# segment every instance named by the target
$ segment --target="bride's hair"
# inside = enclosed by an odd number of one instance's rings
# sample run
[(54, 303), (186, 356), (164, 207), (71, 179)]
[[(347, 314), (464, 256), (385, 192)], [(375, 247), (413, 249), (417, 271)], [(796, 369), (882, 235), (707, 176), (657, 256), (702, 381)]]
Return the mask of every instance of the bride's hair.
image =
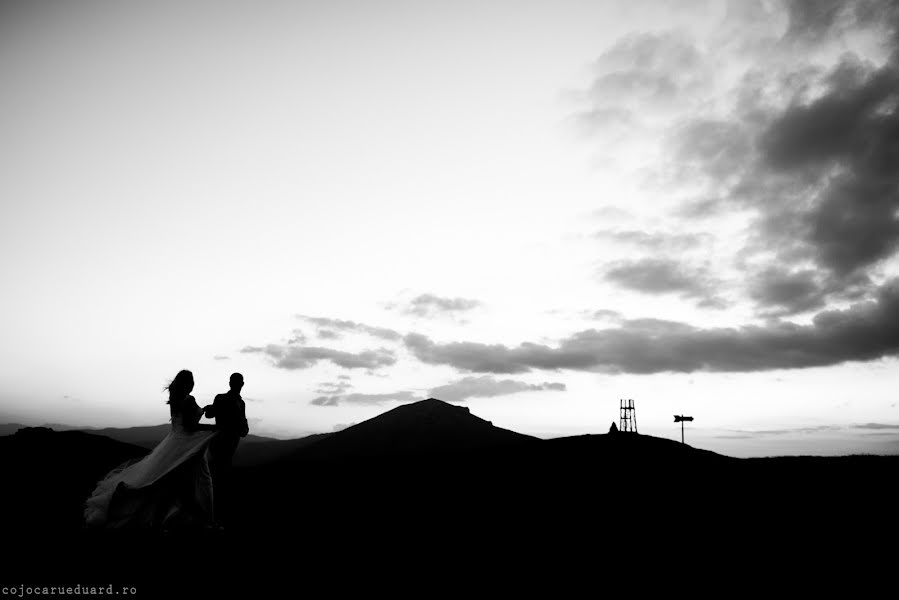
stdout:
[(190, 391), (194, 382), (192, 372), (188, 370), (181, 370), (175, 377), (164, 389), (168, 391), (169, 398), (166, 404), (178, 404)]

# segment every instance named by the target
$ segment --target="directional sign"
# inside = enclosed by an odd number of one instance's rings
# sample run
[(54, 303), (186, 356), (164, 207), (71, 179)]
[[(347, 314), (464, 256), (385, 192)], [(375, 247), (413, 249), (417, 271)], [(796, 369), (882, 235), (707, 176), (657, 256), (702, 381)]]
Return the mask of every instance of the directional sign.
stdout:
[(674, 415), (674, 423), (680, 422), (682, 426), (682, 443), (684, 443), (684, 427), (683, 422), (693, 422), (693, 416)]

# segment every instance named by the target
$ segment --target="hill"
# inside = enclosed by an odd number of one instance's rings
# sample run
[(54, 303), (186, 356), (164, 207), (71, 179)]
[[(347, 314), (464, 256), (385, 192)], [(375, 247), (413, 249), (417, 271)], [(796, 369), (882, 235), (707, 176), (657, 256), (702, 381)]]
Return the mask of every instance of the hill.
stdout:
[(341, 461), (383, 459), (405, 460), (489, 450), (514, 445), (538, 442), (537, 438), (500, 428), (485, 420), (471, 414), (468, 408), (450, 404), (434, 398), (400, 406), (368, 420), (330, 435), (314, 444), (300, 449), (286, 458), (296, 460), (337, 460)]
[[(171, 430), (171, 424), (165, 423), (160, 425), (123, 428), (108, 428), (81, 430), (92, 434), (105, 436), (122, 442), (140, 446), (149, 449), (155, 447)], [(241, 441), (249, 444), (253, 443), (277, 441), (273, 438), (250, 434)]]
[(99, 479), (116, 466), (128, 460), (139, 458), (148, 453), (146, 449), (100, 436), (78, 431), (53, 431), (47, 427), (20, 428), (14, 435), (0, 437), (0, 470), (4, 475), (5, 493), (0, 494), (0, 512), (6, 520), (5, 527), (39, 531), (62, 529), (71, 530), (80, 527), (84, 501)]
[(5, 423), (0, 425), (0, 437), (5, 436), (12, 435), (20, 429), (27, 427), (27, 426), (22, 424), (16, 423)]

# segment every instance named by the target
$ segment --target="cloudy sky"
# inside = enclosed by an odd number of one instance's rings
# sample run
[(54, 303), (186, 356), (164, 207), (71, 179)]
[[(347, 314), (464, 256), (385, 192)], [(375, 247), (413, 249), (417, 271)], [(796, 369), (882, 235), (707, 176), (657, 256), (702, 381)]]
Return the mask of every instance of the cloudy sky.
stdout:
[(241, 371), (253, 432), (287, 437), (338, 429), (404, 403), (432, 396), (464, 405), (499, 426), (545, 437), (605, 431), (618, 417), (619, 399), (634, 398), (640, 432), (680, 439), (672, 414), (693, 415), (687, 442), (734, 456), (899, 451), (899, 259), (899, 10), (894, 2), (770, 1), (339, 1), (329, 2), (1, 2), (0, 10), (0, 421), (105, 426), (151, 425), (167, 420), (163, 387), (180, 368), (194, 371), (201, 406), (226, 389), (230, 372)]

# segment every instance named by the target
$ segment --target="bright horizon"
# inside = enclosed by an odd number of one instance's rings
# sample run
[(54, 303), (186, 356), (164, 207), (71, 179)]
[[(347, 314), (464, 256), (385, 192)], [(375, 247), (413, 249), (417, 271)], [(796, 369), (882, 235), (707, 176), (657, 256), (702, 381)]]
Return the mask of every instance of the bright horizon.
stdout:
[(728, 1), (490, 2), (203, 2), (6, 2), (0, 10), (0, 216), (0, 422), (105, 427), (151, 426), (168, 420), (163, 388), (179, 369), (193, 370), (200, 406), (226, 389), (230, 372), (243, 373), (251, 433), (287, 438), (337, 430), (411, 401), (434, 397), (460, 404), (500, 427), (542, 437), (605, 432), (618, 417), (619, 399), (635, 399), (640, 433), (680, 440), (673, 414), (691, 414), (686, 443), (732, 456), (899, 452), (899, 414), (895, 393), (899, 362), (899, 169), (899, 15), (889, 2)]

